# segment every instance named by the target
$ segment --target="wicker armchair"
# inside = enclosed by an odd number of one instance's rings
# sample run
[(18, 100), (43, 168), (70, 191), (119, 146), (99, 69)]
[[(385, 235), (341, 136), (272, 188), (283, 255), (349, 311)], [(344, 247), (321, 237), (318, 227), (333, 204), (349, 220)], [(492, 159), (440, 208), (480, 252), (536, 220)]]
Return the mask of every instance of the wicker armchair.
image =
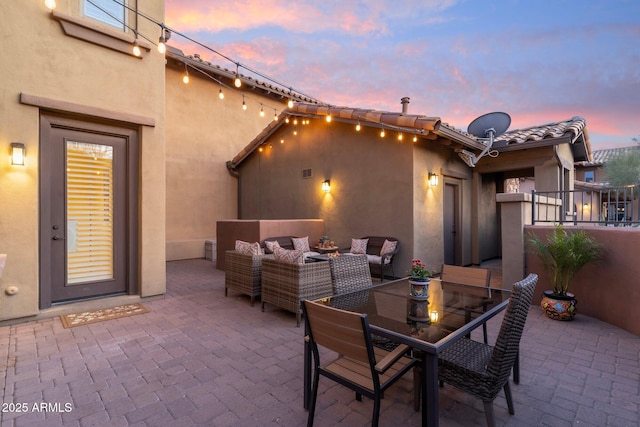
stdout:
[(506, 397), (509, 413), (514, 415), (514, 408), (509, 383), (509, 376), (518, 356), (519, 344), (534, 291), (538, 278), (537, 274), (530, 274), (525, 279), (514, 284), (512, 292), (495, 346), (492, 346), (466, 338), (459, 340), (443, 351), (439, 357), (439, 378), (442, 383), (448, 383), (483, 400), (487, 425), (491, 427), (495, 425), (495, 418), (493, 410), (493, 402), (502, 388)]
[(296, 314), (297, 327), (299, 326), (302, 312), (300, 302), (304, 299), (313, 300), (333, 295), (330, 268), (328, 262), (318, 262), (302, 264), (290, 264), (265, 258), (262, 263), (262, 311), (264, 311), (266, 302)]
[[(366, 250), (370, 271), (372, 275), (379, 275), (381, 281), (384, 281), (385, 275), (385, 270), (391, 270), (391, 276), (389, 277), (395, 278), (393, 263), (395, 256), (400, 251), (400, 243), (397, 239), (392, 237), (372, 236), (366, 236), (361, 239), (368, 239), (367, 249)], [(396, 242), (396, 247), (393, 251), (383, 254), (381, 252), (385, 240), (394, 241)], [(344, 254), (350, 253), (350, 247)]]
[(369, 265), (366, 255), (353, 255), (351, 256), (341, 256), (329, 259), (330, 268), (334, 294), (340, 294), (362, 289), (367, 288), (372, 286), (372, 280), (370, 272)]
[(262, 285), (261, 287), (262, 260), (265, 258), (272, 258), (274, 255), (246, 255), (240, 254), (234, 250), (225, 251), (225, 298), (228, 294), (228, 289), (230, 288), (236, 291), (249, 296), (253, 307), (255, 298), (261, 294)]

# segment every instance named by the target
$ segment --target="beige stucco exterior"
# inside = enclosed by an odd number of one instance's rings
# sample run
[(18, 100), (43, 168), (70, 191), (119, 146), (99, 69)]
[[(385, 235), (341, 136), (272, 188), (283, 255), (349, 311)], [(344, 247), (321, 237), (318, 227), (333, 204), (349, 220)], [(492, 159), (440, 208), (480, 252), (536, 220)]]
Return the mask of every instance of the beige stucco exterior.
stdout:
[[(51, 14), (42, 1), (3, 2), (0, 8), (0, 27), (3, 31), (0, 46), (0, 152), (9, 153), (9, 143), (16, 141), (26, 144), (26, 166), (11, 166), (7, 155), (0, 157), (0, 252), (8, 255), (6, 267), (0, 282), (0, 321), (38, 314), (39, 276), (39, 148), (40, 144), (39, 117), (41, 112), (55, 110), (93, 119), (109, 118), (138, 127), (140, 147), (139, 208), (139, 275), (138, 292), (141, 297), (165, 293), (165, 122), (164, 57), (154, 50), (145, 49), (142, 60), (129, 54), (65, 35), (60, 22), (77, 24), (95, 29), (109, 40), (121, 43), (132, 35), (106, 27), (81, 15), (80, 1), (58, 0), (56, 12)], [(161, 20), (164, 15), (163, 1), (139, 0), (137, 6), (148, 14)], [(158, 26), (140, 18), (138, 24), (140, 33), (158, 34)], [(18, 288), (16, 295), (8, 295), (4, 292), (10, 285)], [(23, 104), (25, 96), (32, 101)]]
[[(273, 120), (275, 107), (278, 113), (287, 106), (281, 101), (265, 96), (259, 91), (242, 88), (238, 90), (224, 89), (224, 100), (218, 98), (219, 84), (192, 69), (189, 84), (183, 84), (184, 65), (170, 60), (166, 72), (167, 151), (166, 155), (167, 165), (167, 205), (166, 240), (167, 260), (198, 258), (204, 256), (205, 240), (216, 238), (216, 220), (237, 218), (237, 180), (227, 170), (225, 162), (231, 158)], [(241, 108), (245, 92), (246, 111)], [(260, 116), (261, 102), (265, 112), (264, 117)]]
[[(384, 139), (379, 136), (380, 128), (366, 127), (356, 132), (353, 124), (334, 121), (330, 123), (319, 117), (309, 119), (309, 124), (296, 126), (292, 119), (269, 138), (262, 147), (242, 162), (237, 169), (239, 177), (240, 219), (322, 218), (325, 222), (325, 233), (342, 248), (349, 248), (351, 239), (369, 235), (394, 237), (400, 240), (401, 248), (396, 260), (395, 275), (402, 276), (409, 268), (412, 258), (419, 257), (434, 271), (439, 271), (443, 261), (443, 187), (446, 181), (454, 181), (460, 185), (462, 203), (460, 212), (462, 237), (460, 263), (471, 264), (471, 173), (454, 152), (433, 141), (422, 140), (416, 143), (407, 141), (400, 143), (390, 131)], [(427, 184), (428, 172), (436, 172), (440, 177), (440, 184), (434, 188)], [(327, 179), (331, 181), (331, 192), (322, 192), (321, 183)], [(311, 177), (303, 177), (304, 169), (311, 170)]]

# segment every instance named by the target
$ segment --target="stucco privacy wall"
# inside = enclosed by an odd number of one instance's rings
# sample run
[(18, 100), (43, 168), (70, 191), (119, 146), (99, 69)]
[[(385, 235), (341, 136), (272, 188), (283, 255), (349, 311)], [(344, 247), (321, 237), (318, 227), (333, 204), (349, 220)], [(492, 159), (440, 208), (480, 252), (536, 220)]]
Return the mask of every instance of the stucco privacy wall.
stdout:
[[(243, 92), (224, 88), (224, 100), (218, 98), (219, 84), (192, 69), (190, 73), (190, 83), (185, 85), (182, 81), (184, 69), (171, 66), (166, 69), (167, 155), (167, 201), (166, 242), (167, 260), (173, 260), (204, 257), (205, 240), (216, 238), (216, 220), (237, 217), (237, 180), (227, 170), (226, 161), (232, 158), (274, 118), (274, 109), (266, 106), (278, 107), (278, 114), (286, 105), (260, 95), (260, 91), (252, 90), (247, 93), (247, 110), (242, 110)], [(259, 115), (261, 102), (265, 105), (263, 118)]]
[[(156, 125), (139, 127), (140, 151), (140, 166), (139, 293), (143, 296), (165, 293), (165, 155), (164, 132), (164, 57), (153, 50), (141, 59), (67, 36), (42, 1), (13, 1), (0, 3), (0, 26), (2, 33), (0, 46), (0, 152), (8, 153), (10, 142), (17, 141), (26, 144), (26, 167), (10, 166), (7, 154), (0, 157), (0, 252), (8, 254), (7, 264), (0, 283), (0, 320), (32, 315), (38, 312), (39, 282), (38, 236), (39, 218), (39, 107), (20, 104), (20, 94), (24, 93), (78, 106), (150, 118)], [(138, 7), (146, 13), (161, 20), (164, 15), (163, 1), (139, 0)], [(57, 11), (80, 19), (80, 1), (57, 0)], [(138, 30), (146, 34), (158, 34), (158, 26), (141, 19)], [(19, 288), (17, 295), (7, 296), (3, 290), (12, 285)]]
[(225, 251), (235, 249), (235, 240), (242, 240), (248, 242), (262, 242), (266, 239), (273, 237), (293, 236), (300, 237), (308, 236), (310, 247), (319, 241), (320, 237), (324, 235), (324, 221), (321, 219), (305, 219), (291, 220), (283, 219), (281, 220), (222, 220), (217, 222), (217, 239), (216, 268), (223, 270), (225, 269)]
[[(621, 327), (634, 334), (640, 335), (640, 325), (637, 314), (640, 303), (640, 288), (637, 281), (640, 276), (640, 264), (634, 255), (640, 245), (640, 229), (633, 227), (596, 227), (588, 226), (581, 228), (598, 241), (605, 249), (602, 259), (597, 263), (586, 265), (579, 271), (571, 282), (570, 291), (577, 296), (578, 321), (580, 313), (597, 318), (608, 323)], [(544, 290), (551, 289), (551, 282), (538, 257), (526, 252), (526, 273), (534, 272), (540, 275), (533, 303), (539, 304)], [(524, 230), (525, 236), (532, 232), (544, 240), (553, 228), (549, 226), (527, 226)]]

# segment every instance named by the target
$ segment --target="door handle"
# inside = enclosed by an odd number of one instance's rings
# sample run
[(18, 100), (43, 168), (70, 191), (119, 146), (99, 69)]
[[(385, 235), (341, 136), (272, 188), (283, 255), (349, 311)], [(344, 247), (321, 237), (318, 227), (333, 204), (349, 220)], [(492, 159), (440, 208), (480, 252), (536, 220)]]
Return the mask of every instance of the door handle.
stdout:
[(52, 239), (55, 240), (65, 240), (64, 238), (57, 235), (54, 235)]

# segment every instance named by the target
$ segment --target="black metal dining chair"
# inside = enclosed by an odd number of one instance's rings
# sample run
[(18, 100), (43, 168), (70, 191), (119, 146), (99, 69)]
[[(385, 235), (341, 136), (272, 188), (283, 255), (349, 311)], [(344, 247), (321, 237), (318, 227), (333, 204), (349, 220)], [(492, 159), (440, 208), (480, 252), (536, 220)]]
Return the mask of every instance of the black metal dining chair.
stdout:
[(509, 413), (514, 414), (514, 407), (509, 384), (509, 376), (518, 356), (519, 345), (534, 291), (538, 278), (537, 274), (530, 274), (524, 279), (514, 284), (512, 291), (495, 345), (491, 346), (484, 343), (465, 338), (457, 341), (443, 351), (439, 356), (439, 366), (438, 373), (441, 386), (445, 383), (450, 384), (463, 391), (471, 394), (483, 400), (486, 420), (489, 427), (493, 427), (495, 423), (495, 417), (493, 407), (493, 402), (501, 389), (505, 392)]
[[(366, 314), (345, 311), (306, 300), (302, 303), (308, 334), (307, 338), (311, 347), (314, 361), (312, 392), (307, 425), (313, 426), (318, 390), (319, 376), (324, 376), (355, 391), (356, 399), (360, 401), (363, 394), (374, 401), (372, 420), (372, 426), (377, 426), (379, 421), (380, 407), (383, 392), (417, 364), (417, 360), (407, 355), (409, 348), (403, 344), (390, 352), (373, 346), (368, 319)], [(327, 363), (321, 363), (318, 345), (334, 352), (336, 357)], [(323, 357), (331, 356), (323, 351)]]

